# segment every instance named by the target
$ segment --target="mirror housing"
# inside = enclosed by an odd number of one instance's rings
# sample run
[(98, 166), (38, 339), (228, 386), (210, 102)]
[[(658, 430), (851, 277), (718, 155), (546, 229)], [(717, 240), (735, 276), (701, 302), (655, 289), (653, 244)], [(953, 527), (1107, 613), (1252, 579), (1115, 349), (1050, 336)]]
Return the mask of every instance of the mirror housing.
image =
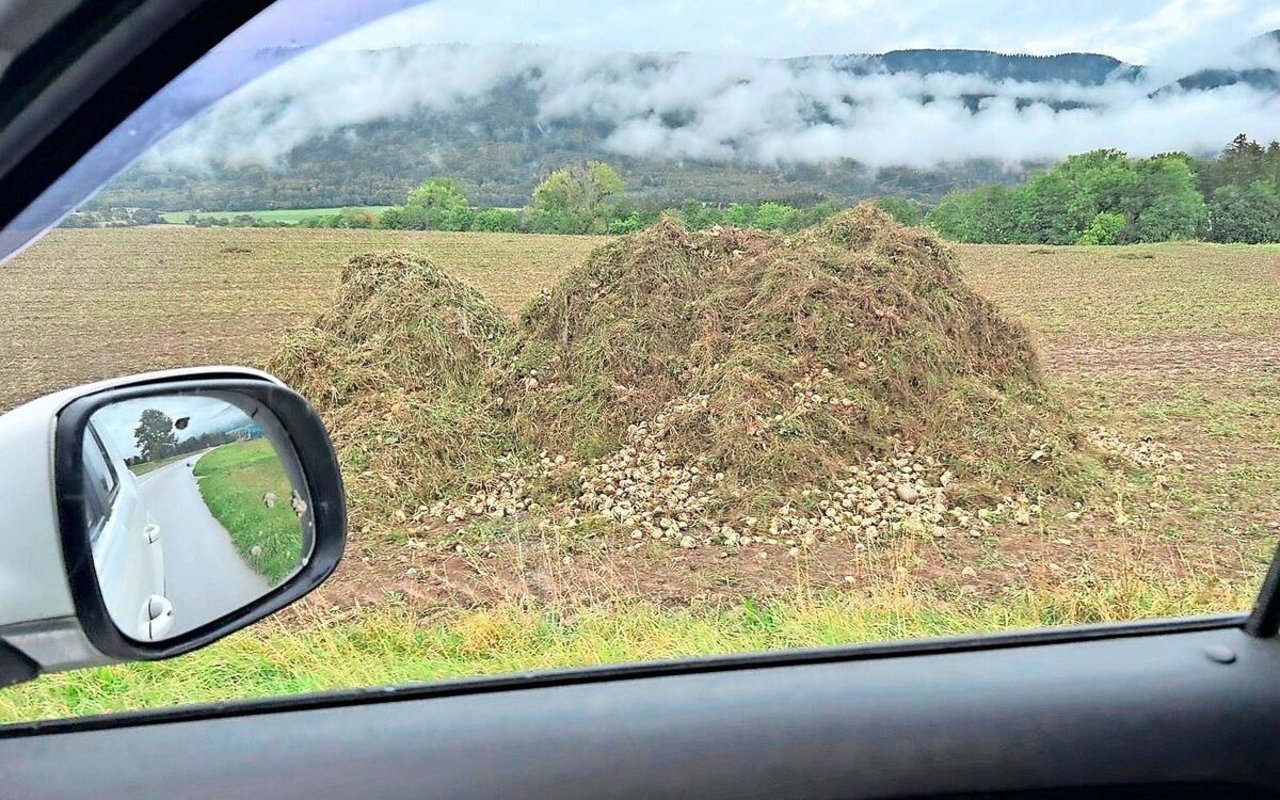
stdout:
[[(82, 386), (37, 399), (0, 417), (0, 492), (10, 509), (0, 520), (0, 685), (26, 679), (37, 673), (122, 661), (170, 658), (205, 646), (298, 600), (325, 580), (340, 562), (346, 535), (345, 499), (335, 454), (322, 422), (302, 397), (266, 373), (241, 368), (217, 367), (158, 372)], [(212, 398), (240, 407), (262, 424), (255, 435), (266, 439), (279, 455), (290, 484), (306, 493), (285, 500), (282, 509), (291, 506), (300, 523), (301, 547), (297, 568), (273, 582), (242, 606), (174, 628), (168, 599), (140, 588), (143, 608), (150, 609), (151, 626), (124, 630), (108, 609), (95, 560), (86, 504), (84, 445), (91, 418), (101, 409), (130, 403), (147, 405), (147, 399)], [(149, 518), (137, 534), (143, 545), (167, 539)], [(191, 468), (198, 457), (177, 464), (195, 486)], [(191, 421), (182, 416), (173, 427), (184, 430)]]

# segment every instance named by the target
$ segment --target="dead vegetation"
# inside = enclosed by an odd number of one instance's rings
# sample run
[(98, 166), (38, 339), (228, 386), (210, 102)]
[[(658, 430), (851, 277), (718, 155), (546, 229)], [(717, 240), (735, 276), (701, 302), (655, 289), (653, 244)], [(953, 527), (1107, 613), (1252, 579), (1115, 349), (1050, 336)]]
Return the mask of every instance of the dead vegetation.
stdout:
[(903, 227), (872, 206), (864, 206), (791, 237), (729, 228), (694, 234), (672, 220), (605, 244), (524, 310), (516, 327), (509, 326), (481, 296), (424, 260), (397, 254), (360, 256), (346, 264), (334, 308), (290, 336), (269, 368), (320, 405), (342, 454), (353, 488), (356, 527), (438, 522), (457, 527), (476, 519), (535, 518), (544, 527), (613, 527), (635, 540), (658, 539), (689, 548), (787, 541), (799, 549), (830, 538), (868, 542), (905, 531), (990, 525), (989, 517), (1006, 512), (1029, 517), (1042, 494), (1076, 497), (1099, 479), (1094, 452), (1043, 387), (1028, 334), (964, 284), (950, 249), (925, 231)]
[(487, 388), (490, 373), (498, 363), (509, 329), (507, 321), (478, 291), (446, 275), (425, 259), (392, 253), (351, 257), (343, 269), (335, 302), (313, 322), (290, 333), (269, 366), (318, 407), (342, 456), (356, 521), (388, 515), (400, 520), (423, 500), (473, 483), (495, 453), (509, 452), (515, 444), (491, 410), (492, 398)]

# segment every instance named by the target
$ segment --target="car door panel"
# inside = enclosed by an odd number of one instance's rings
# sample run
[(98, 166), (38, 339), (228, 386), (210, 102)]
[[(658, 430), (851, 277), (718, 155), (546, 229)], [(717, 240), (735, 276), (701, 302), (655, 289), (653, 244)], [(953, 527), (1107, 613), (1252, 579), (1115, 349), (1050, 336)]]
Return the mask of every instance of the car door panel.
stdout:
[(608, 797), (806, 798), (932, 797), (1017, 792), (1014, 796), (1099, 796), (1100, 791), (1160, 791), (1166, 797), (1280, 796), (1280, 749), (1274, 733), (1280, 714), (1280, 644), (1233, 627), (1058, 643), (1010, 640), (995, 648), (974, 639), (971, 649), (896, 655), (884, 647), (766, 657), (753, 667), (751, 658), (675, 665), (551, 676), (448, 684), (421, 691), (357, 692), (206, 710), (194, 715), (132, 715), (104, 727), (46, 724), (14, 727), (0, 749), (0, 771), (12, 796), (123, 798), (161, 795), (178, 786), (187, 798)]

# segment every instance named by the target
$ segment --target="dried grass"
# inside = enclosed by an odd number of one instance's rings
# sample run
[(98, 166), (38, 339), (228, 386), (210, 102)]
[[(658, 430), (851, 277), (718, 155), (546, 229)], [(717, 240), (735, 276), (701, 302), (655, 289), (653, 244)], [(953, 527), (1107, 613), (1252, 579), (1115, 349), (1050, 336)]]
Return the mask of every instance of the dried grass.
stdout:
[(507, 321), (479, 292), (439, 271), (429, 260), (393, 252), (352, 257), (344, 266), (334, 305), (311, 324), (292, 332), (266, 368), (308, 397), (323, 415), (342, 458), (356, 519), (392, 521), (423, 499), (472, 482), (492, 467), (495, 455), (509, 452), (514, 444), (506, 428), (495, 415), (487, 385), (510, 332)]
[(729, 476), (730, 489), (776, 491), (822, 483), (869, 454), (907, 441), (965, 478), (968, 491), (987, 497), (1021, 489), (1076, 494), (1090, 481), (1091, 459), (1065, 415), (1044, 390), (1028, 333), (963, 283), (950, 248), (925, 231), (902, 226), (873, 206), (865, 205), (794, 236), (728, 229), (691, 233), (672, 219), (604, 246), (523, 312), (512, 372), (503, 388), (519, 434), (537, 447), (588, 461), (621, 446), (632, 423), (661, 420), (669, 459), (703, 459)]
[[(905, 227), (866, 204), (793, 236), (726, 228), (693, 233), (669, 218), (646, 230), (605, 244), (525, 309), (514, 331), (481, 295), (425, 261), (394, 253), (353, 257), (344, 270), (336, 303), (310, 326), (293, 333), (268, 367), (316, 402), (331, 427), (352, 483), (358, 525), (421, 518), (430, 503), (480, 489), (493, 493), (494, 475), (521, 482), (520, 509), (531, 508), (531, 495), (549, 507), (571, 509), (575, 491), (639, 438), (651, 441), (676, 484), (698, 474), (715, 475), (714, 496), (704, 513), (728, 517), (785, 506), (813, 488), (827, 486), (871, 456), (907, 449), (959, 477), (950, 492), (987, 501), (1012, 493), (1079, 494), (1096, 476), (1092, 454), (1043, 387), (1028, 333), (964, 284), (950, 248), (923, 230)], [(545, 468), (560, 453), (568, 463)]]

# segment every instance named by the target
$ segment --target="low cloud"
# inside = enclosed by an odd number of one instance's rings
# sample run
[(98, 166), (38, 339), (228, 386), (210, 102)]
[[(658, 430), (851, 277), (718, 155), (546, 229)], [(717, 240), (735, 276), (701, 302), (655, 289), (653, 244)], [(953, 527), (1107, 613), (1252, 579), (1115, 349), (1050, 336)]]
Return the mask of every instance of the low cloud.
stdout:
[[(1010, 163), (1051, 158), (1100, 147), (1116, 147), (1141, 156), (1171, 150), (1216, 151), (1241, 130), (1263, 139), (1280, 138), (1280, 101), (1276, 94), (1239, 84), (1207, 91), (1168, 90), (1168, 65), (1134, 80), (1117, 77), (1098, 85), (1057, 82), (992, 81), (974, 75), (889, 73), (858, 56), (780, 60), (676, 54), (601, 54), (532, 46), (456, 45), (360, 51), (318, 50), (293, 60), (226, 99), (157, 147), (143, 163), (152, 168), (200, 168), (218, 164), (287, 166), (290, 151), (312, 137), (350, 131), (360, 124), (426, 112), (455, 113), (483, 104), (507, 81), (524, 81), (537, 101), (530, 128), (569, 120), (589, 122), (608, 133), (601, 143), (606, 152), (638, 157), (772, 165), (854, 159), (872, 166), (923, 166), (969, 158), (996, 158)], [(1179, 77), (1201, 66), (1280, 67), (1280, 47), (1271, 40), (1209, 62), (1178, 58)]]

